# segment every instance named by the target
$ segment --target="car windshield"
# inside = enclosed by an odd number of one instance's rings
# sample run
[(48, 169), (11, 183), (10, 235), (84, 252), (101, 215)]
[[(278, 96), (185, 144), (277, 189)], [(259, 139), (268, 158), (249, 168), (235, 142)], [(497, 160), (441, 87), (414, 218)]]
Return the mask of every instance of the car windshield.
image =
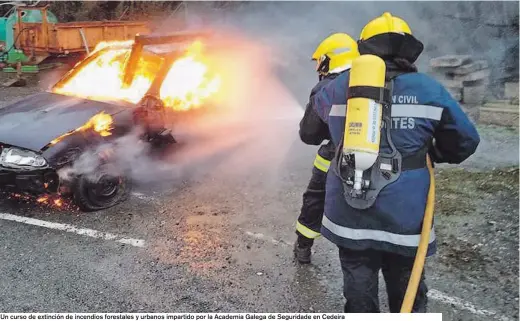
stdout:
[(200, 43), (194, 42), (182, 51), (183, 53), (169, 66), (162, 66), (165, 62), (164, 53), (173, 50), (170, 46), (152, 46), (142, 51), (134, 75), (132, 82), (128, 87), (123, 86), (124, 69), (131, 52), (131, 47), (127, 44), (123, 46), (98, 46), (86, 59), (79, 63), (56, 84), (52, 91), (55, 93), (95, 100), (108, 101), (121, 100), (137, 104), (150, 88), (156, 76), (162, 68), (169, 68), (165, 78), (160, 85), (159, 95), (165, 106), (177, 110), (186, 110), (201, 106), (211, 96), (217, 92), (220, 87), (220, 75), (210, 68), (208, 60), (202, 53), (202, 47)]
[(103, 49), (94, 53), (76, 66), (64, 78), (52, 91), (56, 93), (96, 100), (122, 100), (133, 103), (137, 103), (146, 93), (150, 87), (164, 60), (163, 58), (158, 55), (145, 51), (142, 54), (136, 68), (134, 77), (131, 85), (126, 88), (123, 87), (123, 76), (125, 63), (131, 52), (131, 48), (114, 48), (112, 49)]

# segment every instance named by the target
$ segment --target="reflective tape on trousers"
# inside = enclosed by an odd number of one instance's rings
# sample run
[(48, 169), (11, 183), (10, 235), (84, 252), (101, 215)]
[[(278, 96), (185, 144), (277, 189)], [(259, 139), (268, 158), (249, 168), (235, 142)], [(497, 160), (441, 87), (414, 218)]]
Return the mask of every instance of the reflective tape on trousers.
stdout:
[(317, 154), (315, 159), (314, 162), (314, 166), (320, 170), (324, 172), (327, 172), (330, 166), (330, 164), (331, 162), (325, 159), (318, 154)]
[(296, 225), (296, 230), (306, 237), (310, 239), (314, 239), (320, 236), (321, 234), (310, 229), (299, 222), (297, 220)]
[[(439, 121), (442, 116), (443, 108), (441, 107), (426, 105), (400, 104), (392, 104), (391, 117), (401, 117), (422, 118), (435, 120)], [(345, 117), (346, 113), (346, 105), (332, 105), (329, 116), (341, 117)]]
[[(379, 230), (359, 229), (348, 228), (334, 223), (324, 216), (321, 224), (334, 234), (340, 237), (353, 240), (370, 240), (374, 241), (387, 242), (395, 245), (411, 247), (417, 247), (419, 244), (420, 234), (414, 235), (402, 235)], [(436, 239), (434, 227), (430, 234), (429, 245)]]

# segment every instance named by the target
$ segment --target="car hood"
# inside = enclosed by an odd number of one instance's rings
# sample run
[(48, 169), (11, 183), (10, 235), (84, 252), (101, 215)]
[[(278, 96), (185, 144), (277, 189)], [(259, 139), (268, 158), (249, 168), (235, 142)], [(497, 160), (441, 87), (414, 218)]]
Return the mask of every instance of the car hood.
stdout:
[(117, 104), (97, 101), (61, 95), (48, 92), (41, 92), (43, 93), (34, 94), (0, 109), (0, 143), (16, 146), (35, 151), (39, 151), (54, 139), (83, 125), (93, 116), (98, 113), (103, 111), (108, 114), (115, 114), (121, 111), (129, 108), (129, 104), (122, 102)]

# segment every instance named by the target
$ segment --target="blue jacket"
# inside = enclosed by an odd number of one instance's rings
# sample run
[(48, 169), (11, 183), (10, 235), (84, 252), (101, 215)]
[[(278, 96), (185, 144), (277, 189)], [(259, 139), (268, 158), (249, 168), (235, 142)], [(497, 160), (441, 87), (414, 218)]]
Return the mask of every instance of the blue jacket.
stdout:
[[(341, 180), (330, 170), (327, 178), (326, 199), (322, 230), (322, 235), (337, 245), (355, 250), (372, 249), (391, 252), (407, 256), (414, 256), (418, 246), (430, 179), (427, 168), (403, 171), (397, 181), (385, 187), (380, 193), (373, 206), (365, 210), (359, 210), (351, 207), (345, 202)], [(433, 137), (439, 154), (433, 159), (438, 163), (461, 163), (475, 152), (480, 140), (477, 130), (457, 103), (442, 85), (426, 74), (418, 73), (407, 73), (399, 76), (394, 79), (391, 130), (391, 136), (394, 144), (404, 157), (419, 152)], [(341, 142), (344, 130), (349, 71), (332, 81), (311, 97), (310, 103), (322, 120), (328, 124), (332, 140), (336, 146)], [(432, 230), (428, 251), (428, 255), (434, 254), (436, 250), (435, 230)], [(385, 139), (381, 139), (381, 151), (389, 151)]]
[[(319, 116), (314, 108), (312, 108), (312, 104), (308, 103), (305, 110), (304, 115), (300, 123), (300, 127), (299, 134), (301, 139), (305, 144), (314, 145), (318, 145), (322, 144), (324, 140), (330, 140), (330, 133), (327, 125)], [(339, 75), (334, 73), (326, 76), (317, 83), (312, 89), (310, 95), (311, 98), (318, 91)]]

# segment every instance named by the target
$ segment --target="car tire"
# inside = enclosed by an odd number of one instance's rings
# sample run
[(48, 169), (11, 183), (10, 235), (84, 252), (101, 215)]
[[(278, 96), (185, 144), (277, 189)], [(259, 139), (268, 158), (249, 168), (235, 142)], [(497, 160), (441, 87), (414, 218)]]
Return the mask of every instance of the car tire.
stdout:
[(130, 194), (132, 185), (131, 181), (126, 174), (120, 172), (112, 165), (106, 164), (99, 167), (94, 175), (81, 175), (78, 179), (74, 189), (74, 200), (79, 209), (86, 212), (96, 211), (112, 207), (126, 200)]

